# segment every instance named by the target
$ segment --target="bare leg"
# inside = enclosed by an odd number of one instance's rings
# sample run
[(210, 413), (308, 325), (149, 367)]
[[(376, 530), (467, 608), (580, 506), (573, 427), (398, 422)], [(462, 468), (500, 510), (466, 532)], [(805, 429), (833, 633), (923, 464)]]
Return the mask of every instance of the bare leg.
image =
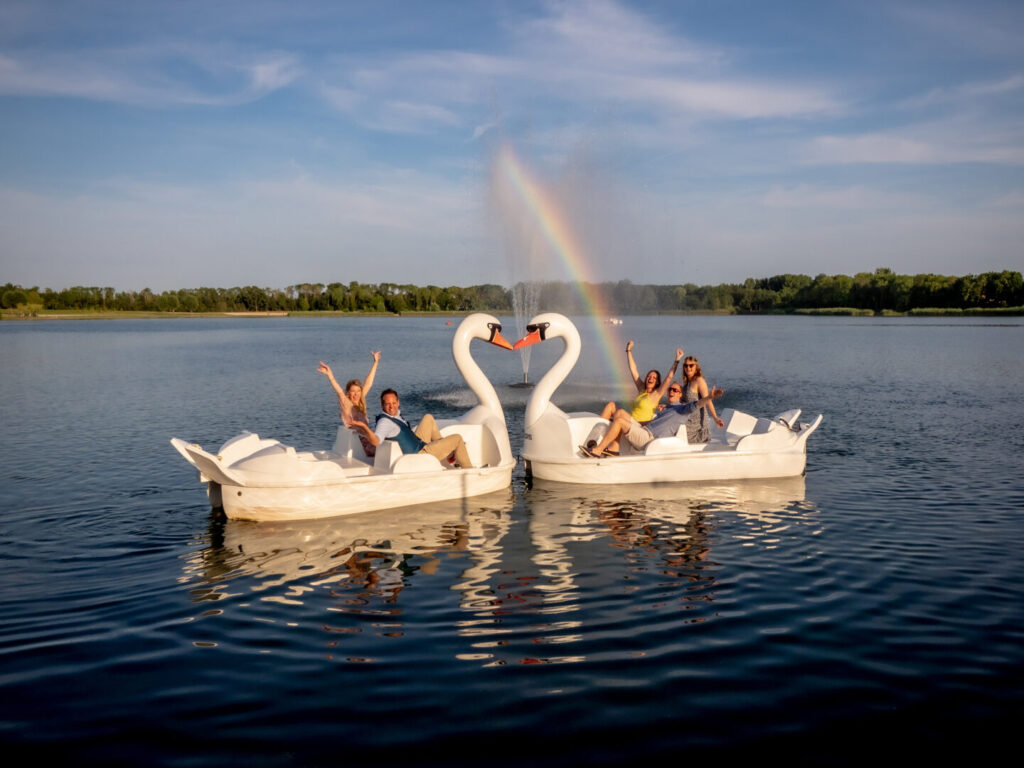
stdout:
[(618, 409), (616, 403), (609, 401), (604, 407), (601, 413), (601, 418), (610, 420)]
[(624, 410), (620, 410), (615, 413), (610, 426), (607, 432), (598, 444), (593, 449), (595, 453), (600, 454), (605, 450), (623, 434), (627, 433), (631, 425), (632, 419), (630, 414)]

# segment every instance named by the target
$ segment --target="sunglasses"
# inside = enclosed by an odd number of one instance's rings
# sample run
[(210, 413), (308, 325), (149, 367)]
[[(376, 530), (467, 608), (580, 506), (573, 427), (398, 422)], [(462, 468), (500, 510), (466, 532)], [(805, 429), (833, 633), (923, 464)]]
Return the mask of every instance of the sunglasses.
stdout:
[(697, 364), (695, 363), (684, 363), (683, 367), (688, 368), (692, 368), (697, 366)]
[(670, 387), (668, 391), (671, 393), (682, 393), (682, 389), (678, 387)]

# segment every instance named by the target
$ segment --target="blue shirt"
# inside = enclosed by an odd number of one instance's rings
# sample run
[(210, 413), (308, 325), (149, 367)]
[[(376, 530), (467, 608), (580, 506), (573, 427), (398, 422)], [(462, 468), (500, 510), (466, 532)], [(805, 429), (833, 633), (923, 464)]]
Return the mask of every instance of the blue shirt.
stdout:
[(679, 427), (687, 422), (691, 413), (698, 408), (697, 401), (692, 402), (666, 405), (664, 410), (645, 426), (655, 438), (675, 436)]

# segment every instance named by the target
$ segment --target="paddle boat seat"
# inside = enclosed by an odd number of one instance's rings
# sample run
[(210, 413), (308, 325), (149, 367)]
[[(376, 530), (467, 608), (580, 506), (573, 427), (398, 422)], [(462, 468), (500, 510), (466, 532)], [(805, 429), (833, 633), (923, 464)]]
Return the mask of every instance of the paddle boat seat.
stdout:
[(434, 457), (426, 453), (404, 454), (396, 441), (392, 440), (384, 440), (377, 446), (373, 463), (374, 474), (394, 474), (424, 472), (435, 472), (442, 469), (442, 464)]
[(357, 434), (351, 429), (343, 425), (338, 426), (338, 431), (331, 452), (342, 458), (355, 458), (369, 463), (371, 458), (367, 457)]
[(708, 443), (699, 443), (691, 444), (688, 439), (686, 424), (681, 424), (675, 436), (654, 439), (644, 447), (643, 454), (649, 456), (667, 454), (673, 454), (703, 451)]

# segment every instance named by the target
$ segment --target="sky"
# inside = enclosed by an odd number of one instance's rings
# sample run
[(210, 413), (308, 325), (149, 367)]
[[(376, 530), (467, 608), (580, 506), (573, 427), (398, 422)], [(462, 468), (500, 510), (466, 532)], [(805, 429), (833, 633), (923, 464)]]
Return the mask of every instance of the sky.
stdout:
[[(715, 284), (786, 273), (851, 275), (885, 266), (901, 273), (963, 274), (1024, 267), (1024, 3), (1012, 1), (649, 0), (337, 0), (174, 0), (3, 0), (0, 4), (0, 281), (31, 287), (109, 286), (127, 290), (344, 282), (459, 285), (586, 277), (660, 284)], [(578, 247), (576, 270), (540, 230), (545, 214), (564, 223)], [(510, 166), (521, 170), (549, 210), (535, 210), (508, 192)]]

